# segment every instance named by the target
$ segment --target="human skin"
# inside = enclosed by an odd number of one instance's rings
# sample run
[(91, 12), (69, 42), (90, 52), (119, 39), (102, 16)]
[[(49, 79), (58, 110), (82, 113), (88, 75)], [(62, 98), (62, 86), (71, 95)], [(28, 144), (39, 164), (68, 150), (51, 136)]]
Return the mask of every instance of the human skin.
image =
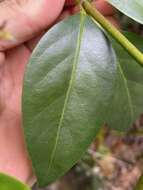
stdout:
[[(57, 22), (58, 16), (60, 20), (79, 10), (74, 6), (75, 2), (71, 0), (66, 1), (64, 0), (3, 0), (0, 4), (0, 25), (6, 21), (5, 30), (10, 32), (14, 37), (14, 41), (8, 41), (0, 40), (0, 172), (6, 173), (16, 177), (20, 180), (30, 185), (34, 182), (35, 179), (33, 173), (30, 159), (29, 159), (25, 144), (24, 139), (22, 128), (21, 105), (22, 84), (25, 67), (27, 63), (32, 51), (36, 44), (44, 33), (53, 23)], [(96, 0), (93, 4), (111, 21), (116, 24), (112, 16), (115, 12), (113, 8), (107, 4), (104, 0)], [(63, 11), (64, 4), (65, 6), (64, 11)]]

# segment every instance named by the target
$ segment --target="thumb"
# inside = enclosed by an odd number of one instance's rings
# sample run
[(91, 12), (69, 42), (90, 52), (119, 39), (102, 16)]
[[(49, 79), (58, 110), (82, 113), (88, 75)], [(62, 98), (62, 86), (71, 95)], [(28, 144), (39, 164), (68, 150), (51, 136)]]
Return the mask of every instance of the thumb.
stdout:
[(5, 22), (4, 30), (8, 32), (13, 36), (13, 40), (12, 41), (0, 40), (0, 52), (18, 45), (32, 38), (48, 27), (54, 22), (61, 12), (64, 5), (65, 0), (30, 0), (26, 1), (24, 0), (18, 1), (14, 1), (10, 0), (8, 1), (4, 1), (0, 2), (0, 26), (4, 24)]

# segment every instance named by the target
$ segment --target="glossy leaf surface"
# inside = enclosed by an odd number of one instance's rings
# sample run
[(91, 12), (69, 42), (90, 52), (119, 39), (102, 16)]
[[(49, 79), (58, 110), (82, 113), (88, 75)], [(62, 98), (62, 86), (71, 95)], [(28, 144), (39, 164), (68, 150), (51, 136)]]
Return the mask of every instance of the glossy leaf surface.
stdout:
[(1, 173), (0, 174), (0, 190), (30, 190), (30, 188), (26, 185), (22, 183), (16, 179), (5, 174)]
[[(136, 119), (140, 116), (141, 113), (143, 113), (143, 68), (117, 43), (113, 40), (113, 45), (116, 51), (117, 58), (118, 62), (118, 75), (116, 83), (116, 87), (114, 90), (114, 95), (113, 100), (111, 104), (110, 111), (107, 117), (108, 122), (112, 128), (122, 130), (128, 130)], [(135, 34), (131, 33), (125, 33), (126, 37), (138, 48), (142, 51), (143, 51), (143, 38), (140, 37)]]
[(23, 95), (23, 111), (24, 129), (28, 148), (38, 180), (40, 186), (44, 186), (48, 184), (64, 174), (69, 169), (80, 159), (94, 138), (102, 124), (104, 123), (107, 112), (108, 105), (112, 98), (117, 68), (114, 54), (109, 42), (101, 31), (89, 17), (82, 14), (82, 16), (78, 15), (69, 18), (53, 27), (43, 38), (35, 50), (28, 65), (25, 77)]
[(109, 4), (110, 3), (115, 7), (120, 10), (120, 11), (136, 21), (142, 24), (143, 24), (143, 0), (108, 0)]

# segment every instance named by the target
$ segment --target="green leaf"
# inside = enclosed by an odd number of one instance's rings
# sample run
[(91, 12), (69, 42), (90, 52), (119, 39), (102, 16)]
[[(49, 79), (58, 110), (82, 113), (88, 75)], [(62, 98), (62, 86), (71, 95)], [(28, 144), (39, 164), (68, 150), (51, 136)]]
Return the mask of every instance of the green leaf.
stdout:
[[(108, 112), (107, 119), (108, 122), (112, 128), (117, 129), (122, 131), (130, 129), (129, 128), (141, 113), (143, 113), (143, 99), (142, 101), (143, 93), (143, 67), (140, 66), (117, 42), (113, 41), (113, 45), (115, 49), (117, 57), (118, 63), (118, 75), (116, 83), (116, 87), (114, 90), (114, 95), (110, 108), (110, 112)], [(125, 33), (125, 36), (138, 48), (142, 51), (143, 51), (143, 38), (140, 37), (135, 34), (131, 33)]]
[(143, 0), (109, 0), (107, 1), (123, 13), (129, 17), (142, 24), (143, 24)]
[(90, 17), (80, 14), (69, 18), (53, 27), (43, 38), (34, 52), (28, 65), (24, 82), (23, 99), (23, 111), (24, 129), (28, 148), (38, 180), (40, 186), (44, 186), (55, 180), (73, 166), (82, 156), (98, 132), (105, 119), (109, 102), (112, 97), (116, 72), (115, 56), (109, 42), (102, 32)]
[(16, 179), (12, 177), (2, 173), (0, 173), (0, 190), (30, 190), (30, 188), (26, 185), (22, 183)]

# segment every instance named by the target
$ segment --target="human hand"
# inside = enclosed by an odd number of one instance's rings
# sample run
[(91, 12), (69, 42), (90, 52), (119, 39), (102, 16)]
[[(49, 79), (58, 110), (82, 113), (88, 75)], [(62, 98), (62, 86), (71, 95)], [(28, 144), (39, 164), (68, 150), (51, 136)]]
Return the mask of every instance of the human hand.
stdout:
[[(0, 156), (0, 172), (6, 173), (16, 177), (20, 180), (26, 183), (31, 184), (33, 183), (34, 177), (30, 160), (27, 153), (24, 141), (23, 133), (21, 125), (22, 125), (21, 110), (21, 101), (22, 85), (24, 70), (33, 49), (43, 34), (45, 29), (49, 28), (57, 19), (61, 13), (60, 19), (61, 19), (72, 14), (79, 9), (73, 5), (76, 3), (72, 0), (67, 0), (66, 3), (66, 7), (62, 13), (65, 2), (65, 0), (3, 0), (0, 4), (0, 24), (6, 21), (5, 30), (10, 32), (14, 37), (14, 41), (5, 41), (0, 40)], [(115, 22), (112, 17), (114, 10), (103, 0), (96, 0), (93, 4), (97, 6), (100, 11), (107, 16), (107, 18)]]

